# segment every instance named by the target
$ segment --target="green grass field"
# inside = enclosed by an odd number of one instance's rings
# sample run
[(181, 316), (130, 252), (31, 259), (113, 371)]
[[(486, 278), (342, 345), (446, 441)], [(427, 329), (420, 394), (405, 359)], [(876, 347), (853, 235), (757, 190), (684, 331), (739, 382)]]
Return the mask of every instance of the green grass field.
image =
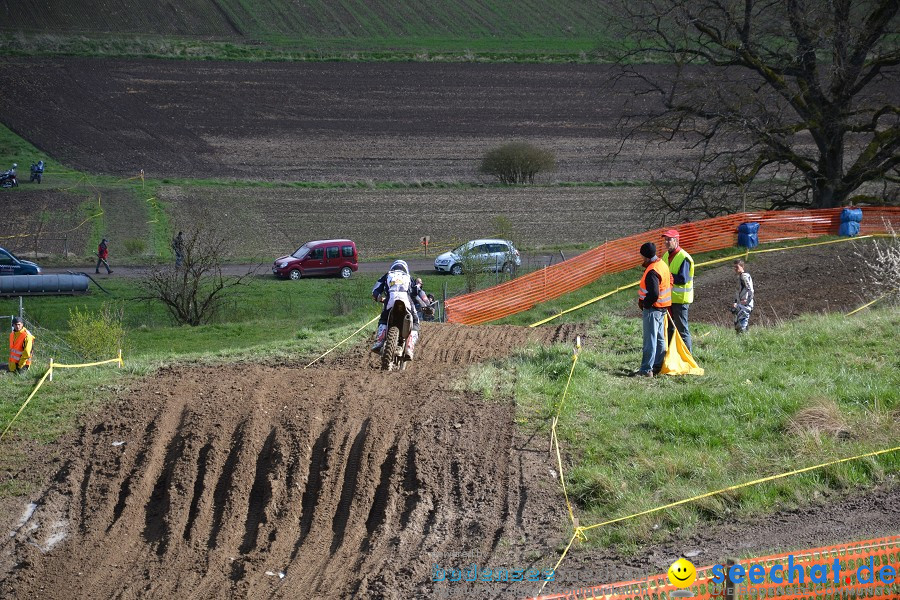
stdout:
[[(640, 361), (640, 320), (602, 317), (588, 329), (593, 344), (581, 353), (561, 414), (559, 435), (569, 496), (582, 511), (578, 516), (583, 527), (745, 482), (843, 458), (897, 446), (900, 439), (900, 373), (895, 336), (900, 327), (900, 308), (889, 307), (847, 318), (839, 315), (805, 317), (778, 327), (756, 329), (750, 336), (738, 337), (729, 330), (712, 326), (695, 344), (695, 354), (707, 373), (702, 377), (664, 377), (650, 380), (622, 377), (622, 371)], [(591, 542), (632, 548), (641, 541), (661, 539), (674, 529), (694, 530), (705, 521), (760, 514), (776, 509), (807, 504), (835, 491), (872, 485), (900, 473), (900, 451), (825, 468), (728, 493), (591, 532)], [(547, 437), (572, 365), (572, 347), (534, 348), (503, 363), (474, 367), (465, 385), (490, 397), (504, 392), (516, 398), (518, 424), (527, 431)], [(816, 426), (841, 429), (841, 436), (816, 430)]]
[(75, 4), (54, 0), (47, 5), (23, 5), (10, 12), (0, 30), (0, 53), (11, 55), (58, 55), (248, 60), (396, 60), (579, 61), (597, 60), (615, 43), (608, 32), (609, 14), (603, 3), (587, 3), (565, 0), (551, 5), (531, 0), (514, 3), (487, 3), (468, 0), (409, 2), (342, 0), (335, 2), (290, 3), (283, 0), (251, 2), (244, 0), (190, 0), (180, 3), (176, 14), (161, 5), (125, 4), (121, 10), (111, 11), (99, 0)]

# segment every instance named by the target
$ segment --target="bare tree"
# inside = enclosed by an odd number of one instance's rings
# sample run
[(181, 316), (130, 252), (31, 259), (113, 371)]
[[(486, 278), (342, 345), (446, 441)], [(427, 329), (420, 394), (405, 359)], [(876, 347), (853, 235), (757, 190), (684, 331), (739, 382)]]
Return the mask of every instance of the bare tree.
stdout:
[(245, 284), (245, 280), (253, 274), (252, 270), (238, 276), (224, 276), (222, 268), (227, 255), (225, 238), (199, 227), (188, 232), (183, 245), (183, 261), (181, 266), (166, 266), (153, 269), (140, 284), (143, 294), (137, 299), (160, 301), (178, 324), (199, 325), (209, 321), (225, 299), (238, 286)]
[[(651, 132), (664, 142), (681, 143), (691, 156), (682, 185), (661, 185), (654, 188), (665, 211), (709, 216), (746, 208), (829, 208), (852, 202), (895, 203), (900, 179), (900, 115), (898, 83), (900, 4), (897, 0), (621, 0), (614, 14), (631, 48), (620, 53), (621, 77), (638, 84), (637, 94), (657, 97), (659, 109), (623, 121), (624, 139), (630, 143)], [(648, 62), (665, 63), (664, 67), (652, 68), (637, 65)]]

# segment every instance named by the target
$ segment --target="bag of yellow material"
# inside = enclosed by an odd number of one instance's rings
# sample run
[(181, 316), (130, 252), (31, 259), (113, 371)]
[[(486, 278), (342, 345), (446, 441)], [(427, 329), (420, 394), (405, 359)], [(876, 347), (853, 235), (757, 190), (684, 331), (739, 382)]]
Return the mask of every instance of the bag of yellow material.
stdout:
[[(673, 328), (673, 334), (667, 342), (667, 351), (659, 374), (678, 375), (696, 375), (700, 376), (704, 375), (704, 369), (699, 367), (690, 352), (680, 335), (677, 328)], [(665, 314), (664, 330), (668, 330), (669, 319), (669, 315)]]

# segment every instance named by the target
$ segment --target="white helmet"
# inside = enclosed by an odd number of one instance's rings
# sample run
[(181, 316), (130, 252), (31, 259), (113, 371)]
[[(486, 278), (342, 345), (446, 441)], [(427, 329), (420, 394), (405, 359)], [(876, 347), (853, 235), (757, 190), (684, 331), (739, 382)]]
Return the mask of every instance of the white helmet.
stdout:
[(409, 268), (406, 262), (402, 260), (396, 260), (391, 266), (389, 270), (392, 271), (396, 270), (400, 270), (404, 271), (408, 276), (410, 272)]
[(17, 163), (13, 163), (12, 167), (15, 168), (17, 168), (18, 164), (17, 166)]

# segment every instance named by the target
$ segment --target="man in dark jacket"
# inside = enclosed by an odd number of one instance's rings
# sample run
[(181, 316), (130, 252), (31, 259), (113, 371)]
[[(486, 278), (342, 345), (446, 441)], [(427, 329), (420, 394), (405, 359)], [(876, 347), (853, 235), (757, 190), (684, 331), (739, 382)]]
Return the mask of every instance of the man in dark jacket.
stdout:
[(105, 267), (109, 275), (113, 272), (110, 267), (107, 261), (108, 257), (108, 240), (104, 238), (98, 246), (97, 254), (98, 258), (98, 261), (95, 268), (95, 273), (99, 274), (100, 273), (99, 269), (102, 263)]

